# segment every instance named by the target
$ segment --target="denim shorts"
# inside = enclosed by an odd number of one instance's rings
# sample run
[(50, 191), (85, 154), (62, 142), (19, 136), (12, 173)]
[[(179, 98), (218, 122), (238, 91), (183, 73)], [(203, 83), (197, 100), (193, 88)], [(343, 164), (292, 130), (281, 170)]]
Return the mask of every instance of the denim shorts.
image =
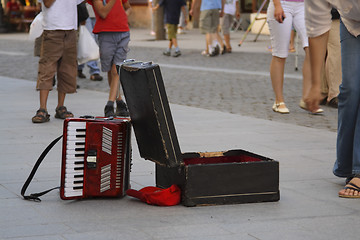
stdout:
[(128, 45), (130, 40), (130, 32), (100, 32), (98, 36), (100, 55), (101, 69), (103, 72), (110, 72), (112, 65), (119, 65), (127, 58), (127, 54), (129, 51)]

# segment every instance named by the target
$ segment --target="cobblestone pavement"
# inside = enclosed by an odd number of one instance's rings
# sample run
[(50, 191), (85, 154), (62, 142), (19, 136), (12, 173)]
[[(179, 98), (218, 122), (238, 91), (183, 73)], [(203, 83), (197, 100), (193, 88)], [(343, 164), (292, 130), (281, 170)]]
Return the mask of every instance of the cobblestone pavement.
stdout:
[[(200, 49), (182, 49), (183, 55), (177, 58), (163, 56), (160, 48), (133, 46), (127, 57), (143, 61), (152, 61), (160, 65), (170, 103), (191, 106), (243, 115), (258, 118), (282, 122), (332, 131), (337, 131), (337, 109), (324, 106), (324, 115), (311, 115), (297, 106), (301, 96), (302, 83), (301, 74), (301, 64), (304, 56), (299, 55), (299, 71), (295, 71), (295, 55), (290, 55), (287, 61), (285, 73), (284, 93), (286, 102), (291, 113), (286, 115), (274, 113), (271, 108), (274, 101), (274, 97), (269, 76), (269, 66), (271, 58), (270, 52), (235, 52), (212, 58), (200, 56)], [(0, 39), (0, 75), (4, 76), (36, 81), (37, 73), (38, 58), (33, 56), (33, 46), (30, 41), (22, 40), (16, 40)], [(101, 73), (104, 77), (104, 81), (96, 82), (86, 79), (78, 79), (79, 89), (88, 89), (107, 92), (108, 88), (106, 75)], [(89, 77), (86, 67), (83, 72)], [(164, 42), (165, 47), (168, 42)]]

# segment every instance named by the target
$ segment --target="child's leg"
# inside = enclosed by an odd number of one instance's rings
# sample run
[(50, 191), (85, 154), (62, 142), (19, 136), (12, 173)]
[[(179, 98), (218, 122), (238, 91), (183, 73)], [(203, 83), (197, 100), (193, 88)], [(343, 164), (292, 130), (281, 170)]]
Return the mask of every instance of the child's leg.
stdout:
[(114, 102), (117, 98), (117, 100), (121, 100), (121, 96), (122, 95), (118, 94), (119, 88), (119, 76), (117, 73), (115, 64), (113, 64), (111, 69), (108, 73), (108, 81), (110, 89), (109, 94), (109, 101), (113, 101)]
[(175, 49), (176, 48), (177, 50), (178, 46), (178, 43), (176, 38), (173, 38), (171, 41), (171, 42)]
[(169, 49), (170, 51), (173, 45), (173, 40), (172, 39), (170, 40), (169, 41), (168, 51)]

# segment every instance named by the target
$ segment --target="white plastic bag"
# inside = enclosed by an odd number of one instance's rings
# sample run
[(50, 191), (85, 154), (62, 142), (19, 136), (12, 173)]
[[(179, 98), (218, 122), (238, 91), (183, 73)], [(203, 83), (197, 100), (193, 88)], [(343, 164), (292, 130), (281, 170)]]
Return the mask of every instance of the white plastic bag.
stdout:
[(31, 24), (30, 26), (29, 35), (29, 40), (34, 40), (40, 36), (42, 34), (43, 30), (43, 15), (41, 11), (34, 19)]
[(78, 60), (78, 64), (82, 64), (92, 60), (96, 60), (100, 58), (99, 52), (99, 48), (95, 40), (92, 36), (91, 34), (85, 26), (86, 25), (80, 25), (79, 31), (78, 48), (78, 54), (77, 58)]

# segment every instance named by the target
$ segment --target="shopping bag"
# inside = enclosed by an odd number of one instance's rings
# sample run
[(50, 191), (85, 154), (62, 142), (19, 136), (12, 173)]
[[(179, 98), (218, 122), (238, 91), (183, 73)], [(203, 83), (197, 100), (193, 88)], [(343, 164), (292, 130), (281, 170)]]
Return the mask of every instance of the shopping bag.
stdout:
[(29, 35), (29, 40), (34, 40), (40, 36), (42, 34), (43, 30), (43, 15), (41, 11), (34, 19), (31, 24), (30, 26)]
[(78, 57), (77, 55), (78, 64), (83, 64), (89, 61), (99, 59), (100, 55), (99, 52), (99, 48), (95, 40), (92, 36), (91, 34), (85, 26), (86, 25), (80, 25), (79, 29), (78, 50)]

